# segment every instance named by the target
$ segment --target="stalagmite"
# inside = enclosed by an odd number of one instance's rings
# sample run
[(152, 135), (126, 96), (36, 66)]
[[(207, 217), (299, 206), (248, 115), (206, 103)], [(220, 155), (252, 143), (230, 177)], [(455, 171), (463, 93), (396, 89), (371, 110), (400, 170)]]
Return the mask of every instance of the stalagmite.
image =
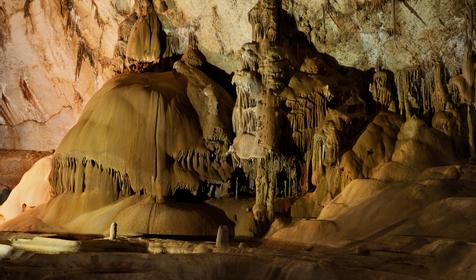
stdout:
[(109, 240), (116, 240), (117, 238), (117, 223), (115, 222), (113, 222), (110, 227), (109, 234)]
[(218, 229), (216, 239), (216, 247), (219, 249), (223, 249), (228, 247), (229, 245), (230, 247), (230, 231), (227, 225), (222, 225), (218, 227)]

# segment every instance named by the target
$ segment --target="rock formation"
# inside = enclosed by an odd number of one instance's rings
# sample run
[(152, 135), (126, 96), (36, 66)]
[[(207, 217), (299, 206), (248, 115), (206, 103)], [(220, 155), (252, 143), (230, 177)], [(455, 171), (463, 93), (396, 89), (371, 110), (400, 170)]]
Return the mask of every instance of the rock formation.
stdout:
[(157, 15), (153, 6), (153, 3), (148, 0), (141, 0), (136, 3), (135, 12), (137, 19), (132, 27), (131, 32), (127, 41), (126, 56), (126, 65), (133, 71), (140, 71), (145, 68), (150, 64), (158, 63), (162, 52), (160, 39), (161, 23)]
[(116, 240), (117, 238), (117, 226), (118, 226), (116, 222), (113, 222), (110, 227), (109, 234), (109, 240)]
[[(231, 167), (226, 159), (227, 144), (231, 141), (227, 130), (229, 123), (226, 116), (231, 114), (231, 106), (225, 103), (224, 91), (210, 80), (200, 71), (178, 62), (176, 68), (180, 73), (148, 74), (130, 74), (116, 78), (104, 87), (89, 103), (77, 125), (68, 133), (56, 151), (52, 176), (52, 183), (57, 194), (68, 192), (87, 192), (99, 187), (117, 199), (141, 192), (147, 194), (165, 196), (173, 194), (178, 188), (185, 188), (195, 193), (199, 190), (200, 180), (211, 183), (224, 183), (231, 174)], [(138, 136), (125, 139), (122, 136), (129, 133)], [(216, 101), (217, 97), (222, 101), (219, 107)], [(137, 126), (139, 123), (150, 127)]]
[[(56, 149), (29, 170), (0, 207), (0, 230), (102, 235), (119, 244), (128, 236), (166, 235), (175, 237), (216, 238), (216, 244), (197, 246), (192, 251), (207, 254), (214, 250), (229, 253), (257, 252), (243, 246), (236, 248), (229, 238), (263, 238), (278, 242), (276, 248), (290, 242), (342, 248), (372, 258), (363, 245), (399, 248), (410, 238), (413, 248), (435, 238), (473, 242), (473, 226), (476, 169), (473, 162), (476, 155), (474, 135), (476, 96), (476, 67), (474, 49), (474, 2), (467, 1), (345, 1), (259, 0), (250, 2), (170, 0), (63, 1), (13, 1), (0, 7), (0, 58), (6, 66), (0, 73), (0, 148), (43, 150)], [(36, 71), (13, 49), (25, 45)], [(166, 248), (150, 246), (148, 251), (165, 253)], [(7, 170), (0, 173), (0, 184), (6, 179)], [(18, 183), (8, 178), (9, 188)], [(411, 254), (427, 256), (412, 249)], [(45, 37), (44, 50), (38, 48)]]

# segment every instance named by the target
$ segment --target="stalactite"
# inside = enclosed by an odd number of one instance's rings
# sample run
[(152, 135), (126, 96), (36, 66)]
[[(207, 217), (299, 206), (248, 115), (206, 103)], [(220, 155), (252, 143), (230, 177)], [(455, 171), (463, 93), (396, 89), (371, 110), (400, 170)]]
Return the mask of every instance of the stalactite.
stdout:
[(50, 179), (56, 195), (68, 192), (79, 193), (90, 191), (97, 189), (105, 190), (115, 200), (134, 195), (128, 175), (107, 167), (90, 159), (84, 158), (80, 160), (72, 157), (64, 156), (55, 156), (53, 162), (53, 167)]
[(259, 72), (261, 73), (262, 77), (263, 84), (265, 88), (273, 92), (278, 92), (286, 86), (284, 82), (287, 72), (286, 70), (289, 65), (284, 58), (279, 52), (276, 48), (269, 48), (266, 52), (259, 66)]
[[(255, 182), (255, 194), (256, 198), (254, 207), (253, 208), (253, 213), (256, 221), (265, 222), (263, 223), (273, 221), (274, 217), (274, 202), (275, 198), (278, 194), (278, 184), (284, 183), (277, 180), (279, 173), (284, 172), (287, 178), (286, 182), (289, 194), (290, 197), (297, 195), (298, 184), (296, 160), (293, 158), (271, 152), (266, 155), (266, 157), (257, 159), (255, 166), (256, 173)], [(286, 197), (286, 192), (284, 196)]]
[(244, 44), (241, 50), (241, 54), (242, 70), (243, 70), (254, 72), (258, 72), (259, 58), (257, 47), (258, 48), (257, 44), (251, 43), (247, 43), (245, 44)]
[(32, 0), (25, 0), (24, 7), (23, 5), (24, 18), (29, 19), (27, 18), (31, 18), (31, 9), (30, 11), (31, 3), (34, 1)]
[(375, 73), (373, 77), (373, 81), (369, 87), (369, 91), (372, 93), (373, 99), (376, 103), (381, 104), (385, 108), (395, 112), (396, 106), (395, 101), (392, 94), (391, 87), (389, 82), (388, 75), (385, 71), (381, 69), (381, 63), (378, 61), (375, 69)]
[(172, 57), (180, 53), (180, 41), (178, 37), (173, 35), (174, 34), (167, 34), (166, 39), (166, 48), (164, 52), (163, 57), (166, 58)]
[(432, 101), (432, 95), (434, 91), (435, 84), (434, 79), (433, 69), (428, 69), (420, 67), (397, 71), (395, 78), (395, 82), (397, 89), (399, 103), (400, 113), (408, 118), (415, 114), (421, 117), (431, 112), (433, 108)]
[(75, 76), (76, 80), (79, 78), (82, 65), (83, 61), (86, 59), (88, 60), (92, 68), (95, 69), (95, 63), (94, 56), (91, 49), (89, 47), (86, 43), (82, 38), (79, 38), (76, 66), (75, 72)]
[(243, 70), (237, 72), (234, 76), (232, 82), (236, 87), (237, 91), (237, 99), (232, 117), (233, 129), (238, 135), (245, 133), (254, 135), (256, 134), (258, 118), (257, 117), (257, 103), (262, 90), (261, 83), (255, 72), (251, 72)]
[(474, 136), (474, 121), (472, 116), (472, 112), (476, 102), (476, 62), (474, 59), (474, 55), (473, 48), (471, 40), (467, 39), (465, 46), (465, 54), (463, 60), (462, 70), (462, 74), (454, 77), (450, 79), (450, 85), (455, 86), (458, 90), (459, 96), (463, 103), (467, 105), (467, 116), (468, 138), (468, 142), (470, 150), (470, 154), (472, 159), (476, 159), (476, 146)]
[(328, 103), (332, 100), (333, 96), (327, 85), (316, 92), (300, 92), (292, 97), (288, 96), (285, 102), (287, 107), (292, 110), (287, 115), (291, 128), (293, 141), (300, 150), (300, 151), (305, 152), (312, 148), (312, 138), (315, 131), (323, 122), (326, 117), (326, 113), (328, 108)]
[(94, 10), (94, 17), (99, 27), (104, 27), (105, 23), (105, 22), (100, 15), (99, 10), (99, 9), (95, 0), (91, 0), (91, 9)]
[(5, 93), (6, 85), (2, 83), (1, 85), (0, 100), (0, 117), (4, 120), (6, 124), (10, 126), (14, 126), (16, 122), (16, 118), (13, 110), (11, 101)]
[(202, 66), (205, 62), (206, 60), (204, 56), (200, 51), (198, 48), (198, 44), (196, 36), (192, 33), (189, 34), (188, 46), (181, 60), (185, 62), (187, 64), (191, 66), (198, 67)]
[(443, 64), (439, 61), (434, 64), (434, 71), (435, 91), (433, 95), (433, 106), (435, 113), (432, 119), (432, 127), (441, 131), (450, 137), (454, 137), (461, 136), (462, 126), (460, 115), (455, 105), (450, 97), (446, 88), (443, 82), (444, 79), (443, 74)]
[(162, 51), (160, 39), (160, 34), (162, 25), (156, 13), (152, 3), (148, 0), (141, 0), (136, 3), (136, 13), (138, 18), (134, 25), (127, 41), (126, 56), (126, 66), (133, 71), (140, 72), (152, 64), (158, 63), (160, 60)]
[(450, 98), (446, 89), (443, 82), (442, 71), (443, 66), (441, 62), (440, 63), (439, 61), (435, 63), (434, 68), (434, 76), (435, 86), (434, 99), (433, 103), (435, 112), (440, 111), (445, 111), (447, 107), (447, 103), (451, 102)]
[(325, 121), (321, 128), (314, 134), (312, 152), (312, 162), (313, 170), (316, 170), (317, 174), (324, 175), (328, 169), (335, 165), (339, 161), (341, 154), (341, 150), (343, 143), (342, 136), (345, 132), (350, 123), (350, 119), (343, 115)]
[(79, 16), (77, 16), (74, 7), (74, 1), (72, 0), (61, 0), (61, 12), (63, 16), (65, 12), (66, 14), (67, 21), (66, 24), (66, 28), (65, 30), (67, 34), (71, 36), (75, 34), (79, 34), (80, 33), (79, 20)]
[(255, 7), (251, 9), (248, 15), (248, 19), (252, 27), (253, 41), (255, 42), (259, 42), (262, 40), (263, 36), (263, 27), (261, 23), (261, 13), (260, 2), (258, 2), (258, 3)]

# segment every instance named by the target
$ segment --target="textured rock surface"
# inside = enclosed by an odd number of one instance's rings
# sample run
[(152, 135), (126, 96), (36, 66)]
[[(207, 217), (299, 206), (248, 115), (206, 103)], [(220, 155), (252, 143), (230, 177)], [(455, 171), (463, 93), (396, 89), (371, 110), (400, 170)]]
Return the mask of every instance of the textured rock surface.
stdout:
[(339, 247), (365, 240), (374, 240), (398, 235), (441, 236), (452, 239), (472, 241), (475, 237), (470, 233), (474, 225), (473, 221), (475, 213), (473, 208), (475, 192), (474, 165), (465, 166), (444, 166), (427, 170), (419, 176), (412, 177), (408, 174), (397, 181), (361, 180), (354, 180), (334, 199), (323, 208), (317, 219), (309, 220), (299, 220), (283, 228), (272, 235), (271, 239), (287, 241), (319, 244), (327, 246)]
[[(356, 255), (367, 255), (368, 250), (359, 246), (368, 242), (391, 242), (390, 249), (404, 250), (398, 243), (410, 236), (447, 238), (441, 248), (453, 249), (451, 240), (476, 241), (472, 235), (475, 215), (474, 120), (475, 69), (472, 46), (474, 1), (311, 1), (261, 0), (257, 2), (164, 0), (158, 1), (60, 1), (35, 0), (5, 6), (0, 11), (1, 39), (6, 49), (2, 53), (10, 78), (1, 88), (0, 107), (6, 145), (43, 149), (52, 145), (64, 130), (48, 121), (56, 118), (65, 129), (82, 112), (77, 124), (66, 134), (52, 158), (40, 161), (24, 178), (0, 210), (6, 221), (0, 224), (0, 230), (95, 234), (106, 234), (112, 222), (117, 223), (119, 235), (152, 234), (214, 236), (219, 226), (224, 225), (242, 237), (265, 237), (271, 240), (355, 249)], [(418, 247), (413, 239), (411, 254), (436, 253), (440, 240)], [(15, 58), (20, 57), (24, 62), (29, 54), (38, 69), (16, 71)], [(19, 34), (24, 34), (27, 46), (36, 47), (23, 55), (17, 55)], [(91, 97), (93, 90), (111, 75), (116, 75)], [(65, 99), (52, 99), (51, 84)], [(10, 80), (18, 81), (18, 89), (8, 93)], [(38, 44), (45, 37), (44, 59), (37, 58), (42, 50)], [(40, 201), (31, 209), (26, 199), (39, 197)], [(69, 109), (64, 117), (53, 112), (55, 108)], [(24, 32), (12, 32), (13, 23), (24, 28)], [(50, 188), (54, 191), (52, 200), (46, 194)], [(45, 135), (35, 134), (34, 128)]]
[[(96, 90), (113, 75), (115, 53), (120, 24), (132, 10), (133, 0), (83, 1), (72, 1), (73, 9), (69, 11), (65, 1), (43, 0), (25, 1), (7, 1), (3, 0), (0, 11), (0, 60), (3, 66), (0, 70), (0, 113), (0, 148), (13, 149), (46, 150), (55, 148), (65, 133), (74, 123), (85, 104)], [(465, 5), (462, 0), (453, 1), (449, 0), (396, 1), (394, 26), (392, 1), (357, 1), (339, 0), (326, 5), (323, 0), (282, 0), (283, 9), (292, 14), (298, 28), (319, 51), (330, 54), (344, 65), (366, 70), (375, 66), (377, 59), (381, 58), (383, 68), (394, 71), (429, 64), (433, 58), (441, 57), (450, 73), (456, 73), (461, 63), (463, 51)], [(188, 43), (190, 32), (195, 35), (199, 48), (210, 63), (229, 73), (239, 70), (240, 55), (239, 50), (243, 44), (252, 40), (252, 30), (248, 20), (248, 12), (258, 1), (226, 1), (156, 0), (154, 2), (164, 33), (179, 40), (174, 50), (183, 54)]]
[(9, 196), (8, 200), (0, 206), (0, 220), (8, 220), (14, 218), (22, 213), (49, 201), (53, 194), (51, 186), (49, 182), (49, 174), (51, 170), (52, 156), (47, 156), (36, 162), (30, 170), (26, 172), (19, 184), (14, 189)]
[(11, 189), (17, 185), (25, 172), (32, 167), (35, 162), (41, 158), (50, 154), (51, 152), (20, 151), (0, 150), (0, 187), (7, 187)]
[[(288, 12), (294, 15), (299, 30), (303, 31), (319, 51), (327, 53), (334, 57), (343, 65), (365, 69), (374, 68), (378, 57), (382, 58), (384, 68), (394, 71), (417, 66), (431, 61), (432, 56), (441, 56), (453, 73), (459, 67), (463, 51), (465, 24), (465, 12), (467, 8), (463, 0), (379, 1), (361, 1), (339, 0), (331, 3), (321, 0), (285, 0), (282, 5)], [(393, 15), (393, 3), (395, 3), (395, 22)]]
[[(111, 77), (112, 72), (107, 68), (108, 60), (112, 58), (117, 31), (118, 18), (114, 10), (105, 2), (97, 1), (100, 5), (92, 4), (96, 1), (78, 1), (74, 6), (74, 20), (80, 31), (81, 37), (75, 32), (74, 27), (67, 23), (70, 14), (60, 5), (65, 1), (2, 1), (0, 16), (6, 27), (1, 29), (2, 37), (0, 59), (2, 66), (0, 70), (0, 109), (0, 147), (11, 149), (42, 150), (54, 149), (65, 133), (75, 122), (84, 105), (103, 82)], [(84, 58), (80, 51), (86, 45), (92, 56), (92, 62)], [(77, 63), (81, 65), (79, 74)]]

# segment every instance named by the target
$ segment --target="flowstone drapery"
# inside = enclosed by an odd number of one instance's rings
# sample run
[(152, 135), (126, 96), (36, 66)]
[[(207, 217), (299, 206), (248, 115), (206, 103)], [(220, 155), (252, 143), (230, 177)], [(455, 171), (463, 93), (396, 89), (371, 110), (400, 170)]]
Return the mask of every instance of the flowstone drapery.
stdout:
[(161, 30), (161, 23), (156, 13), (152, 2), (148, 0), (136, 1), (135, 10), (138, 19), (134, 24), (128, 39), (126, 51), (126, 66), (132, 70), (139, 72), (152, 64), (158, 63), (160, 59), (162, 49), (161, 48), (160, 34)]
[[(67, 134), (56, 151), (51, 179), (54, 188), (57, 194), (68, 192), (87, 192), (96, 191), (109, 194), (113, 200), (129, 196), (135, 193), (144, 193), (160, 197), (172, 195), (178, 189), (183, 188), (197, 194), (201, 182), (219, 184), (227, 181), (232, 171), (226, 152), (230, 143), (230, 131), (231, 99), (221, 87), (210, 80), (199, 70), (182, 64), (176, 66), (178, 72), (130, 74), (121, 76), (108, 83), (90, 101), (77, 125)], [(222, 100), (218, 106), (217, 99)]]
[(396, 112), (397, 108), (395, 107), (397, 106), (396, 101), (392, 93), (391, 89), (390, 80), (388, 74), (385, 70), (381, 69), (381, 64), (382, 63), (378, 62), (375, 68), (375, 73), (373, 77), (373, 82), (369, 85), (369, 90), (372, 94), (374, 101), (390, 111)]

